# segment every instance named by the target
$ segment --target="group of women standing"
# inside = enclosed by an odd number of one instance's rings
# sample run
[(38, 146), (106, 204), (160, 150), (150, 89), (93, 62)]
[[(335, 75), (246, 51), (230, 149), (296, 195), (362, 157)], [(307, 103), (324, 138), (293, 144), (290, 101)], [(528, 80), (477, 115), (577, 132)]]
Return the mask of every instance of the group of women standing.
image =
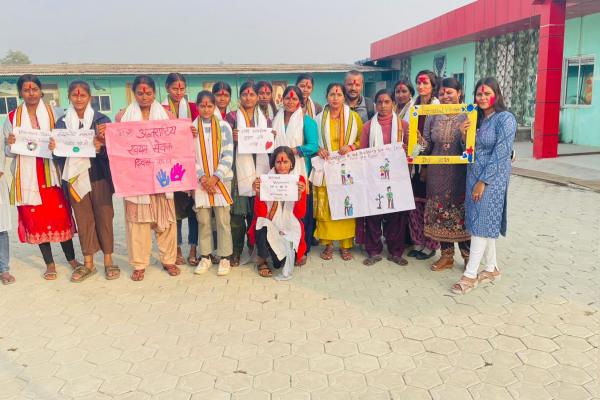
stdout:
[[(239, 110), (229, 110), (233, 89), (225, 82), (217, 82), (210, 91), (199, 92), (195, 103), (187, 101), (185, 76), (173, 72), (166, 79), (167, 97), (162, 104), (157, 101), (155, 83), (148, 75), (137, 76), (132, 85), (134, 101), (115, 117), (119, 122), (188, 118), (191, 122), (189, 134), (194, 136), (198, 185), (196, 191), (125, 197), (124, 202), (128, 255), (134, 281), (142, 280), (149, 262), (154, 231), (163, 269), (171, 276), (179, 275), (183, 259), (181, 225), (187, 218), (189, 253), (187, 261), (199, 275), (218, 263), (217, 275), (226, 275), (239, 263), (244, 246), (256, 251), (258, 272), (263, 277), (273, 276), (273, 269), (282, 268), (278, 279), (289, 279), (294, 265), (304, 265), (315, 238), (323, 248), (319, 255), (324, 261), (333, 259), (335, 241), (339, 241), (340, 257), (348, 262), (357, 232), (364, 231), (365, 265), (372, 265), (381, 260), (384, 236), (389, 260), (402, 266), (408, 263), (403, 255), (407, 244), (414, 246), (407, 256), (423, 260), (432, 257), (441, 246), (441, 256), (430, 268), (437, 272), (454, 266), (454, 242), (458, 245), (466, 266), (463, 277), (451, 289), (457, 293), (466, 293), (483, 280), (496, 280), (501, 277), (495, 257), (495, 239), (506, 229), (506, 193), (510, 168), (510, 152), (516, 129), (515, 119), (505, 108), (497, 82), (491, 77), (478, 82), (474, 93), (479, 112), (475, 163), (468, 165), (409, 165), (416, 210), (367, 217), (357, 223), (354, 219), (331, 220), (322, 162), (312, 165), (312, 157), (327, 159), (331, 153), (345, 154), (363, 148), (407, 142), (408, 111), (413, 104), (460, 103), (465, 97), (460, 83), (451, 77), (441, 80), (430, 71), (419, 71), (416, 80), (417, 96), (411, 81), (397, 81), (393, 91), (377, 91), (372, 118), (370, 99), (359, 96), (349, 103), (348, 84), (356, 95), (362, 87), (362, 75), (351, 70), (344, 83), (331, 83), (326, 90), (327, 103), (324, 107), (312, 100), (313, 76), (304, 73), (284, 91), (280, 110), (272, 100), (273, 89), (268, 82), (246, 82), (239, 87)], [(71, 281), (80, 282), (95, 274), (94, 254), (103, 250), (105, 279), (118, 279), (121, 269), (113, 263), (113, 237), (112, 174), (104, 136), (109, 118), (91, 108), (91, 89), (85, 81), (74, 81), (69, 87), (69, 109), (57, 120), (54, 110), (42, 103), (42, 83), (33, 75), (22, 75), (16, 84), (23, 104), (9, 114), (1, 133), (6, 147), (0, 159), (0, 168), (4, 167), (4, 155), (13, 158), (10, 197), (4, 171), (0, 169), (0, 251), (0, 271), (3, 284), (15, 282), (8, 270), (8, 202), (17, 206), (19, 241), (39, 245), (46, 265), (45, 280), (57, 279), (50, 243), (59, 242), (72, 269)], [(49, 130), (60, 127), (95, 130), (96, 158), (45, 159), (12, 154), (15, 127)], [(419, 116), (419, 148), (423, 154), (453, 155), (462, 153), (469, 124), (464, 115)], [(298, 174), (298, 201), (271, 202), (259, 199), (261, 174)], [(271, 155), (239, 153), (237, 136), (240, 129), (248, 127), (272, 128), (276, 149)], [(76, 261), (72, 238), (77, 230), (85, 263)], [(478, 274), (478, 268), (485, 255), (485, 270)]]

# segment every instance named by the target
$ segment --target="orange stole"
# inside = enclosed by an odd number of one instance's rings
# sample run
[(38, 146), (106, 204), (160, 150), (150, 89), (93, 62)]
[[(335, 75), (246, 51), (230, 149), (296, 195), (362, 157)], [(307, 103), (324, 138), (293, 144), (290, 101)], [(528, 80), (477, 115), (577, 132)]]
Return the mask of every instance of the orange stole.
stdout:
[[(213, 115), (211, 119), (211, 137), (212, 147), (213, 169), (216, 169), (218, 165), (219, 156), (221, 148), (221, 132), (219, 120)], [(200, 132), (199, 138), (198, 138), (200, 145), (203, 167), (206, 175), (210, 176), (207, 152), (204, 140), (204, 132), (201, 117), (198, 117), (198, 132)], [(217, 185), (228, 204), (231, 205), (233, 201), (224, 184), (218, 179)], [(208, 193), (210, 206), (214, 206), (214, 193)]]

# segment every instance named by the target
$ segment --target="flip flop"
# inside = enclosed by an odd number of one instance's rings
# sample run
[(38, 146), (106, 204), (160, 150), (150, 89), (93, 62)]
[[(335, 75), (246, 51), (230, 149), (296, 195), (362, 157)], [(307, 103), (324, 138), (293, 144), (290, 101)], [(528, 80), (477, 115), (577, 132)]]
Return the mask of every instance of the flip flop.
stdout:
[(11, 275), (9, 273), (8, 277), (3, 277), (1, 278), (3, 286), (4, 285), (8, 285), (13, 284), (16, 282), (15, 278)]
[(51, 271), (46, 271), (43, 275), (43, 277), (44, 279), (49, 281), (56, 280), (57, 278), (57, 272), (55, 271), (49, 272)]

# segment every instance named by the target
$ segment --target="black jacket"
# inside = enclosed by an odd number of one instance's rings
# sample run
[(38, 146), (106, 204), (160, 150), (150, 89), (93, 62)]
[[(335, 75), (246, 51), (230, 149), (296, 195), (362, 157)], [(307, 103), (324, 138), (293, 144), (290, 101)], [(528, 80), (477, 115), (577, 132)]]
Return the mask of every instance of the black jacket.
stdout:
[[(101, 151), (97, 154), (95, 158), (90, 158), (91, 165), (90, 170), (90, 181), (93, 182), (102, 179), (106, 179), (110, 187), (111, 193), (114, 193), (114, 187), (113, 185), (109, 161), (105, 146), (102, 146)], [(103, 124), (111, 122), (110, 118), (103, 114), (97, 111), (95, 111), (92, 125), (90, 129), (96, 130), (97, 125)], [(55, 123), (55, 128), (60, 129), (66, 129), (66, 125), (64, 119), (64, 115)], [(62, 172), (66, 159), (63, 157), (58, 157), (54, 156), (54, 158), (58, 163)]]

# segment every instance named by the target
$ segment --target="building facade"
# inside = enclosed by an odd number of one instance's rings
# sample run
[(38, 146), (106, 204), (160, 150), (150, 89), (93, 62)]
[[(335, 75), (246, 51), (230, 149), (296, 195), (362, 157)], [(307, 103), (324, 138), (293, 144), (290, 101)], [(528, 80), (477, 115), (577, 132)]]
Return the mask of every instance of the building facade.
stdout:
[(89, 83), (92, 90), (92, 106), (113, 119), (117, 112), (125, 107), (133, 100), (131, 86), (136, 75), (143, 74), (149, 75), (155, 80), (157, 87), (157, 99), (162, 100), (168, 96), (164, 84), (167, 75), (171, 72), (179, 72), (185, 75), (187, 83), (187, 93), (191, 101), (195, 101), (197, 93), (203, 90), (211, 90), (213, 84), (218, 81), (224, 81), (230, 84), (233, 90), (231, 108), (236, 110), (238, 102), (238, 88), (244, 82), (249, 80), (270, 82), (274, 88), (274, 99), (279, 102), (286, 85), (295, 84), (298, 73), (307, 72), (314, 76), (313, 99), (321, 104), (325, 103), (325, 89), (330, 82), (342, 82), (347, 71), (357, 69), (365, 74), (365, 92), (372, 93), (381, 85), (385, 77), (385, 68), (343, 64), (325, 65), (96, 65), (92, 64), (80, 65), (60, 64), (56, 65), (36, 65), (0, 66), (0, 123), (3, 123), (8, 113), (17, 107), (19, 100), (16, 83), (19, 76), (26, 73), (36, 74), (42, 82), (45, 102), (55, 107), (65, 109), (68, 105), (67, 90), (70, 82), (80, 79)]
[(594, 82), (594, 65), (600, 56), (600, 0), (566, 0), (478, 0), (472, 3), (405, 31), (372, 43), (370, 64), (393, 68), (395, 77), (409, 77), (414, 83), (416, 72), (427, 68), (442, 76), (454, 76), (463, 83), (467, 101), (473, 101), (474, 86), (478, 79), (487, 76), (495, 76), (499, 81), (508, 105), (522, 127), (531, 127), (531, 136), (534, 141), (534, 158), (557, 157), (558, 141), (583, 145), (600, 146), (600, 97), (594, 99)]

